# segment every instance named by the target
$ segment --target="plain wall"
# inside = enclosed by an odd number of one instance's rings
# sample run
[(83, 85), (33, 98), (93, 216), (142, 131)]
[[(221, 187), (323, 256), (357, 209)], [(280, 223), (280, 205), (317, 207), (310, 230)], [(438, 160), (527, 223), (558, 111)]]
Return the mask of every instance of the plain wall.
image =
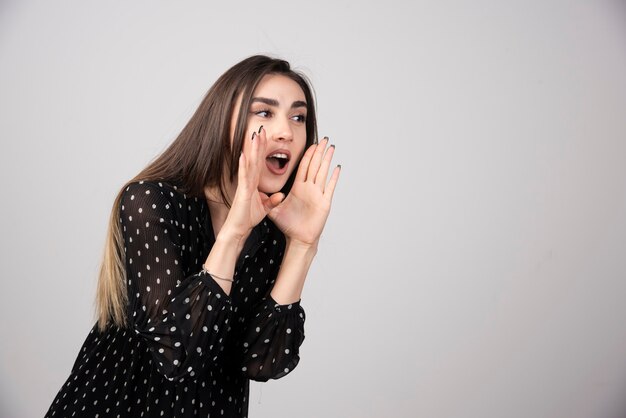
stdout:
[(13, 418), (42, 416), (67, 377), (93, 321), (93, 298), (108, 216), (117, 189), (174, 139), (216, 77), (240, 59), (258, 52), (281, 56), (310, 75), (318, 96), (320, 132), (337, 145), (336, 162), (344, 165), (332, 212), (302, 298), (307, 318), (301, 365), (285, 379), (251, 386), (250, 417), (569, 417), (623, 417), (626, 413), (626, 47), (626, 7), (619, 1), (398, 1), (236, 2), (82, 1), (38, 2), (7, 0), (0, 2), (0, 165), (2, 202), (0, 216), (0, 416)]

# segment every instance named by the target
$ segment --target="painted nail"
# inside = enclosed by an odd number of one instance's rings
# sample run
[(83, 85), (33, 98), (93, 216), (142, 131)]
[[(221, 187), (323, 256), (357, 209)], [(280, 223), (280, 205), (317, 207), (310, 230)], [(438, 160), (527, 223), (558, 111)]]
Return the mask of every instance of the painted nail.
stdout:
[(330, 147), (335, 148), (335, 145), (333, 144), (331, 144)]
[(260, 134), (263, 127), (263, 125), (261, 125), (258, 131), (259, 135)]
[(253, 134), (251, 140), (255, 140), (254, 139), (256, 135), (256, 132), (253, 132)]
[(337, 166), (340, 170), (342, 168), (341, 164), (340, 164)]

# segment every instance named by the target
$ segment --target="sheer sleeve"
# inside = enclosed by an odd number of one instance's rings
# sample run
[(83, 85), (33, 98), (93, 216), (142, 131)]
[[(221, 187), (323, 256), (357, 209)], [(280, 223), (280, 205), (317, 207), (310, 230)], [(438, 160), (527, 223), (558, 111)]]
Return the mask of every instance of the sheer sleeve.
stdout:
[(267, 238), (268, 247), (262, 251), (266, 256), (263, 261), (257, 261), (256, 256), (251, 259), (252, 263), (248, 268), (258, 271), (266, 270), (268, 274), (267, 280), (270, 285), (265, 296), (255, 305), (247, 316), (246, 321), (247, 325), (238, 344), (242, 352), (241, 370), (248, 378), (259, 381), (264, 381), (281, 378), (294, 369), (299, 361), (299, 349), (304, 339), (304, 331), (305, 313), (299, 302), (287, 305), (279, 305), (269, 294), (279, 272), (286, 244), (284, 235), (274, 226), (272, 236)]
[(184, 239), (185, 228), (190, 228), (190, 223), (185, 218), (181, 203), (169, 189), (141, 182), (129, 185), (122, 195), (120, 217), (126, 257), (129, 323), (137, 334), (146, 342), (160, 372), (170, 380), (181, 380), (186, 376), (192, 377), (217, 363), (224, 348), (224, 341), (231, 315), (231, 300), (211, 277), (196, 271), (199, 265), (197, 260), (185, 260), (191, 252), (189, 247), (199, 243), (191, 243)]
[(243, 350), (244, 354), (242, 370), (249, 378), (259, 381), (266, 381), (270, 379), (277, 379), (283, 377), (295, 368), (299, 361), (299, 349), (304, 339), (304, 328), (305, 314), (299, 302), (287, 305), (279, 305), (268, 294), (255, 309), (243, 341)]

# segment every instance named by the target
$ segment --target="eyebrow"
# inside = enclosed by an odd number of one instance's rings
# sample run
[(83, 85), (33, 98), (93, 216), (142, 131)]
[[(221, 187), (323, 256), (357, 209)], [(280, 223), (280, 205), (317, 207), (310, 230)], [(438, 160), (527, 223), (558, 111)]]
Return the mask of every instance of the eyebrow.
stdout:
[[(251, 99), (251, 103), (259, 102), (264, 103), (270, 106), (278, 107), (279, 106), (279, 102), (277, 100), (268, 98), (260, 97), (254, 97)], [(306, 107), (307, 105), (305, 101), (301, 101), (297, 100), (299, 101), (294, 101), (291, 106), (292, 109), (302, 107)]]

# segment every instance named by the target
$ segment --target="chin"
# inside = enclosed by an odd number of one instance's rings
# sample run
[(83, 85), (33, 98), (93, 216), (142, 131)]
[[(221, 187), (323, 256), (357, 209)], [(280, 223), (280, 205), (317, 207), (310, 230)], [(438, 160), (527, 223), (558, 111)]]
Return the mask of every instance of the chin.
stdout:
[(261, 180), (258, 187), (259, 191), (260, 191), (268, 195), (272, 195), (273, 194), (281, 191), (285, 185), (288, 177), (285, 177), (285, 181), (277, 179), (273, 181), (265, 181)]

